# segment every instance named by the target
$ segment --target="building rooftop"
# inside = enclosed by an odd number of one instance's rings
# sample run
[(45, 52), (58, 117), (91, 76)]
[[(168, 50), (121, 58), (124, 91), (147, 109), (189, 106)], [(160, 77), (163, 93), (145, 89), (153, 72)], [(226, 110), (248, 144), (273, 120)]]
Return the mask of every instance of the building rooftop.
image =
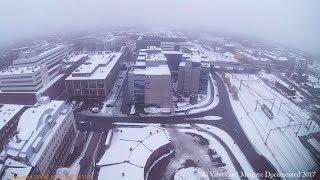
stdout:
[(6, 104), (4, 105), (0, 108), (0, 129), (1, 129), (7, 124), (9, 120), (17, 114), (24, 106), (22, 105)]
[[(3, 158), (7, 155), (16, 157), (22, 159), (26, 159), (22, 162), (29, 161), (30, 164), (35, 165), (45, 148), (48, 144), (65, 117), (66, 117), (69, 110), (65, 105), (64, 101), (51, 101), (35, 106), (28, 109), (21, 115), (17, 128), (17, 135), (11, 138), (5, 149), (1, 154), (1, 158)], [(29, 118), (32, 117), (32, 120)]]
[(77, 62), (84, 57), (87, 57), (89, 55), (85, 54), (77, 54), (79, 55), (74, 55), (67, 59), (65, 59), (64, 58), (63, 63), (67, 64), (72, 63), (70, 64)]
[(183, 53), (179, 51), (162, 51), (163, 54), (171, 54), (182, 55)]
[(82, 80), (95, 79), (93, 80), (99, 79), (103, 80), (104, 79), (108, 76), (110, 72), (113, 68), (116, 63), (119, 59), (122, 54), (123, 53), (103, 53), (101, 54), (96, 54), (94, 55), (88, 60), (74, 71), (70, 76), (65, 79), (68, 80)]
[(37, 52), (24, 52), (25, 56), (21, 58), (14, 61), (13, 62), (14, 66), (15, 64), (19, 64), (30, 63), (38, 61), (38, 59), (44, 58), (44, 57), (53, 52), (61, 50), (65, 48), (67, 46), (65, 45), (51, 45), (51, 46), (44, 48), (41, 47), (40, 50), (41, 48), (40, 52), (38, 49)]
[(114, 129), (113, 137), (110, 143), (110, 148), (106, 150), (103, 156), (97, 164), (97, 166), (101, 166), (98, 179), (110, 179), (114, 180), (131, 179), (144, 179), (144, 168), (146, 164), (148, 159), (153, 152), (159, 148), (171, 142), (171, 140), (168, 135), (165, 129), (157, 126), (141, 126), (139, 127), (132, 127), (120, 128)]
[(15, 160), (11, 158), (8, 158), (5, 162), (5, 163), (3, 166), (1, 163), (0, 168), (0, 172), (3, 172), (3, 177), (8, 178), (6, 179), (11, 179), (27, 177), (29, 174), (32, 168), (32, 166), (25, 164), (21, 162)]
[(38, 71), (44, 67), (45, 66), (32, 66), (30, 67), (11, 67), (7, 69), (0, 71), (0, 77), (2, 76), (15, 75), (32, 74)]
[(146, 69), (145, 74), (148, 75), (171, 75), (170, 71), (167, 65), (158, 65), (160, 66), (146, 67)]

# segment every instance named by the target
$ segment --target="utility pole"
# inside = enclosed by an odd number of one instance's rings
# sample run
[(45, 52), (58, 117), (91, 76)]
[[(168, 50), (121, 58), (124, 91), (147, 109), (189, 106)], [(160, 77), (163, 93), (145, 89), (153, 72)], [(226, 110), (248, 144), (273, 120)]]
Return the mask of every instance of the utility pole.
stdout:
[(312, 119), (309, 118), (310, 122), (307, 128), (309, 130), (310, 130), (312, 123)]
[(258, 103), (258, 100), (256, 100), (256, 104), (254, 112), (255, 111), (256, 111)]
[(302, 124), (301, 122), (298, 129), (297, 133), (296, 131), (296, 136), (297, 136), (301, 128)]
[(275, 99), (274, 97), (272, 104), (271, 110), (273, 110), (274, 105), (275, 101)]
[(290, 106), (290, 103), (287, 103), (281, 102), (279, 106), (279, 108), (277, 114), (279, 114), (279, 112), (283, 104), (289, 104)]
[(265, 140), (264, 144), (267, 145), (267, 141), (269, 137), (270, 133), (273, 129), (270, 129)]
[(241, 90), (242, 80), (242, 78), (240, 82), (239, 90)]

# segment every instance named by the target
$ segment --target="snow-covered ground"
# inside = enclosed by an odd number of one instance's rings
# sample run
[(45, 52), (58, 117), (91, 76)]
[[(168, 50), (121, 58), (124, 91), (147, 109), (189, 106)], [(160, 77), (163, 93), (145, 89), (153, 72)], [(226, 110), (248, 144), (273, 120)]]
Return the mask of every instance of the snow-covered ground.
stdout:
[[(270, 84), (271, 84), (275, 85), (274, 84), (276, 81), (287, 87), (290, 87), (290, 85), (283, 81), (279, 78), (273, 74), (263, 72), (262, 70), (259, 74), (260, 77), (270, 82)], [(292, 100), (299, 103), (299, 102), (303, 102), (304, 99), (302, 95), (297, 91), (296, 90), (296, 94)]]
[[(209, 141), (209, 147), (213, 149), (217, 152), (217, 154), (221, 156), (222, 160), (226, 165), (227, 175), (230, 179), (240, 179), (236, 170), (227, 152), (223, 146), (213, 137), (207, 133), (193, 129), (179, 129), (180, 132), (187, 132), (194, 133), (200, 135), (205, 138)], [(226, 144), (232, 152), (237, 159), (241, 166), (244, 172), (249, 173), (250, 173), (254, 172), (249, 163), (242, 152), (239, 148), (234, 142), (232, 138), (225, 132), (213, 126), (201, 124), (196, 125), (200, 128), (205, 129), (213, 133), (222, 139)], [(215, 176), (214, 173), (211, 173), (210, 176)], [(248, 179), (258, 179), (254, 177), (250, 178)]]
[(174, 176), (174, 180), (187, 180), (185, 179), (192, 180), (208, 180), (210, 179), (207, 172), (206, 172), (199, 168), (195, 167), (191, 167), (187, 168), (184, 168), (178, 171)]
[[(196, 107), (199, 107), (194, 109), (193, 109), (188, 113), (190, 114), (199, 113), (213, 108), (218, 105), (219, 101), (219, 96), (216, 82), (214, 80), (212, 77), (211, 73), (210, 75), (210, 79), (212, 83), (211, 83), (213, 87), (210, 86), (207, 87), (211, 87), (208, 90), (209, 91), (210, 89), (210, 95), (212, 90), (212, 89), (213, 88), (214, 94), (213, 101), (208, 105), (204, 107), (202, 106), (206, 104), (210, 101), (210, 99), (205, 101), (207, 101), (207, 102), (202, 104)], [(212, 98), (211, 96), (209, 97)]]
[[(187, 102), (182, 102), (177, 104), (178, 108), (177, 106), (176, 111), (182, 111), (194, 108), (199, 108), (204, 106), (210, 102), (212, 89), (209, 81), (208, 83), (207, 90), (207, 94), (203, 97), (202, 98), (198, 98), (198, 103), (194, 104), (193, 105)], [(211, 77), (211, 74), (210, 75)]]
[[(248, 174), (254, 174), (254, 171), (251, 166), (244, 154), (243, 154), (241, 150), (234, 141), (231, 136), (224, 131), (214, 126), (203, 124), (197, 124), (197, 126), (216, 135), (223, 140), (223, 141), (228, 147), (234, 155), (237, 160), (240, 164), (244, 172)], [(250, 179), (258, 179), (255, 177), (247, 177)]]
[[(290, 172), (305, 171), (309, 171), (318, 166), (316, 160), (312, 158), (308, 151), (299, 140), (297, 136), (302, 136), (314, 132), (319, 132), (320, 128), (317, 124), (309, 128), (310, 120), (310, 114), (304, 110), (301, 109), (275, 90), (267, 85), (256, 75), (241, 75), (227, 74), (230, 78), (231, 83), (238, 88), (239, 101), (233, 100), (230, 94), (230, 101), (241, 125), (254, 147), (259, 151), (276, 167), (277, 171), (285, 173)], [(260, 107), (263, 103), (270, 108), (274, 115), (272, 120), (266, 116)], [(241, 79), (243, 80), (242, 82), (241, 89), (239, 89)]]

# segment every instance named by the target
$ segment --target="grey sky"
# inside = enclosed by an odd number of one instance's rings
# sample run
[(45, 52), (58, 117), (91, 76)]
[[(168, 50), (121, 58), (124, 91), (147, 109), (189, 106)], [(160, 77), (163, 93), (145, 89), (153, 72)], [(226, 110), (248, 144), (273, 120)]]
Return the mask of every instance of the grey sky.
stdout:
[(165, 26), (174, 27), (199, 28), (212, 28), (220, 31), (235, 32), (256, 36), (284, 43), (291, 46), (307, 50), (313, 53), (320, 54), (320, 13), (319, 9), (320, 5), (320, 0), (7, 0), (3, 0), (0, 4), (0, 40), (9, 40), (14, 38), (27, 37), (38, 34), (51, 33), (74, 29), (83, 29), (96, 27), (130, 25)]

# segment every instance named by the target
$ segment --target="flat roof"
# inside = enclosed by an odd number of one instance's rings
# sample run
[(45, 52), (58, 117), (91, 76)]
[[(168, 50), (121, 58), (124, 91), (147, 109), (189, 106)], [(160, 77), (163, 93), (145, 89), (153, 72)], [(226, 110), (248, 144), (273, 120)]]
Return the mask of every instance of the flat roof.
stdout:
[(170, 71), (167, 65), (161, 65), (157, 66), (147, 67), (146, 68), (145, 74), (148, 75), (171, 75)]
[(163, 53), (157, 53), (155, 54), (150, 54), (146, 59), (146, 61), (166, 61), (167, 60)]
[(144, 61), (136, 61), (135, 66), (146, 66), (146, 62)]
[[(18, 59), (14, 61), (13, 60), (13, 64), (19, 64), (27, 62), (31, 63), (38, 60), (39, 59), (43, 57), (48, 55), (49, 54), (62, 49), (68, 46), (64, 45), (61, 45), (61, 44), (59, 45), (52, 45), (55, 46), (51, 48), (43, 51), (41, 53), (32, 55), (31, 57)], [(32, 51), (28, 51), (30, 52), (25, 52), (28, 53), (32, 53)], [(35, 51), (34, 49), (33, 51)]]
[(44, 67), (45, 66), (30, 66), (28, 67), (11, 67), (7, 69), (0, 71), (0, 77), (2, 76), (15, 75), (32, 74), (38, 71)]
[(169, 144), (171, 140), (167, 133), (165, 129), (158, 126), (149, 125), (151, 126), (124, 127), (118, 128), (114, 130), (112, 139), (110, 144), (110, 148), (106, 150), (103, 156), (97, 164), (97, 166), (101, 166), (99, 173), (98, 179), (110, 179), (114, 180), (131, 179), (144, 179), (144, 167), (146, 164), (148, 159), (153, 152), (164, 145)]
[(87, 57), (89, 55), (87, 54), (77, 54), (79, 55), (74, 55), (72, 56), (68, 59), (64, 59), (63, 62), (66, 63), (71, 62), (69, 63), (74, 63), (78, 61), (84, 57)]
[(90, 59), (88, 60), (74, 71), (73, 70), (72, 74), (67, 77), (66, 80), (91, 80), (89, 79), (95, 80), (99, 79), (101, 80), (106, 79), (112, 69), (119, 59), (122, 54), (123, 53), (104, 53), (100, 54), (96, 54), (90, 57)]
[(179, 51), (162, 51), (163, 54), (175, 54), (182, 55), (183, 53)]
[(0, 129), (1, 129), (7, 124), (9, 120), (15, 116), (24, 106), (22, 105), (8, 104), (4, 104), (0, 109)]

